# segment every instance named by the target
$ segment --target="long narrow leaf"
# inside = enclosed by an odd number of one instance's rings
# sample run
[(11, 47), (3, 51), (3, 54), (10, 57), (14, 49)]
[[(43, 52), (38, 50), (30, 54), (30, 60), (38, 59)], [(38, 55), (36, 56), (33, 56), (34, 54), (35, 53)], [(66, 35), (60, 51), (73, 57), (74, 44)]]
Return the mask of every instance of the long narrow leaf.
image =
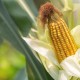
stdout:
[(13, 79), (14, 80), (28, 80), (27, 76), (26, 75), (26, 70), (27, 69), (23, 68), (19, 71), (18, 71), (16, 75)]

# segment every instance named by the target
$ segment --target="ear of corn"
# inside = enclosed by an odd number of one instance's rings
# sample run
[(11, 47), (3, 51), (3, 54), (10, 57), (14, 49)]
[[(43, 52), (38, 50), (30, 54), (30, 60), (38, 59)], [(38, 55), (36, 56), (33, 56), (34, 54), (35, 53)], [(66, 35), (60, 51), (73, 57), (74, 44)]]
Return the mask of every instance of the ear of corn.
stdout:
[(57, 19), (59, 20), (54, 21), (54, 20), (49, 22), (48, 25), (49, 30), (50, 34), (54, 47), (57, 57), (59, 61), (60, 62), (65, 59), (65, 58), (74, 54), (75, 54), (75, 53), (77, 49), (76, 45), (72, 37), (66, 24), (62, 18)]
[(40, 16), (39, 14), (42, 23), (44, 24), (42, 25), (48, 24), (48, 27), (51, 39), (52, 40), (56, 55), (58, 59), (59, 63), (63, 60), (69, 56), (74, 55), (72, 54), (76, 54), (75, 53), (77, 49), (77, 48), (72, 36), (71, 35), (69, 30), (65, 22), (62, 18), (60, 14), (62, 13), (58, 11), (52, 4), (48, 2), (48, 3), (45, 4), (41, 6), (40, 11)]

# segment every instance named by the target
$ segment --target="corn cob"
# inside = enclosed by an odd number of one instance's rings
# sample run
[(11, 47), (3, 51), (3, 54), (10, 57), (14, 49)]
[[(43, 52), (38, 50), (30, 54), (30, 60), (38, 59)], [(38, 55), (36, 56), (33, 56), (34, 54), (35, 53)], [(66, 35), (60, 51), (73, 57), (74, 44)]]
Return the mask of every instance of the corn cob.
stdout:
[(47, 23), (48, 25), (48, 27), (51, 39), (52, 40), (56, 55), (60, 64), (62, 61), (63, 60), (69, 56), (74, 55), (77, 49), (77, 48), (72, 36), (71, 35), (69, 30), (65, 22), (62, 17), (60, 12), (50, 3), (47, 3), (43, 5), (40, 10), (41, 18), (42, 23), (45, 24)]

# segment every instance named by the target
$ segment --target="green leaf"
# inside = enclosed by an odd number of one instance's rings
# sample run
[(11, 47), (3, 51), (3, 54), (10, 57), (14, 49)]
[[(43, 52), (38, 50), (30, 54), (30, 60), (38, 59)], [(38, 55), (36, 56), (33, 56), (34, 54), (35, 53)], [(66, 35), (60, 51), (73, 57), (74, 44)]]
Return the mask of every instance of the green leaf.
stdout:
[(63, 6), (63, 4), (61, 0), (50, 0), (54, 6), (56, 6), (59, 10), (60, 8), (60, 12)]
[(73, 8), (74, 8), (72, 0), (64, 0), (62, 1), (64, 6), (62, 10), (62, 11), (64, 15), (64, 17), (70, 30), (73, 28), (74, 28), (74, 13)]
[(28, 77), (26, 75), (26, 68), (21, 68), (23, 69), (19, 70), (13, 79), (14, 80), (28, 80)]
[[(22, 53), (23, 53), (23, 54), (25, 57), (29, 66), (30, 67), (32, 72), (34, 76), (35, 77), (31, 80), (48, 80), (50, 77), (51, 79), (49, 80), (54, 80), (51, 78), (45, 70), (42, 64), (36, 59), (31, 50), (29, 47), (21, 37), (20, 33), (19, 35), (19, 30), (17, 26), (10, 16), (9, 15), (4, 5), (1, 0), (0, 1), (0, 18), (1, 16), (0, 21), (0, 36), (1, 36), (5, 39), (9, 41), (12, 45)], [(47, 76), (48, 75), (48, 78)]]
[(80, 25), (80, 8), (79, 10), (80, 6), (80, 3), (74, 3), (74, 16), (75, 20), (74, 23), (75, 21), (75, 26), (78, 25)]
[(25, 10), (22, 9), (18, 3), (17, 0), (3, 0), (4, 3), (6, 8), (9, 13), (9, 14), (14, 21), (21, 32), (23, 36), (24, 34), (24, 36), (28, 35), (28, 31), (29, 32), (31, 27), (32, 27), (33, 24), (31, 19), (27, 13), (26, 14)]

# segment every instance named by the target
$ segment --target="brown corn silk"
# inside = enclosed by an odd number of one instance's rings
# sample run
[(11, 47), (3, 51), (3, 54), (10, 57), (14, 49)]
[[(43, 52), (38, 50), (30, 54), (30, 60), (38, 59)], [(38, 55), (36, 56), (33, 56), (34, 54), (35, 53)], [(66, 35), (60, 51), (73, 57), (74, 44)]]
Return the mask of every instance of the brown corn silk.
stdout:
[(53, 46), (55, 50), (56, 55), (58, 59), (59, 63), (63, 62), (61, 61), (63, 60), (69, 56), (74, 55), (77, 49), (77, 48), (72, 36), (71, 35), (69, 30), (66, 24), (61, 15), (62, 15), (61, 11), (60, 13), (58, 9), (54, 7), (51, 3), (47, 2), (47, 3), (43, 5), (40, 7), (39, 16), (41, 21), (44, 27), (46, 23), (47, 25), (48, 23), (48, 27), (50, 35), (53, 45)]

